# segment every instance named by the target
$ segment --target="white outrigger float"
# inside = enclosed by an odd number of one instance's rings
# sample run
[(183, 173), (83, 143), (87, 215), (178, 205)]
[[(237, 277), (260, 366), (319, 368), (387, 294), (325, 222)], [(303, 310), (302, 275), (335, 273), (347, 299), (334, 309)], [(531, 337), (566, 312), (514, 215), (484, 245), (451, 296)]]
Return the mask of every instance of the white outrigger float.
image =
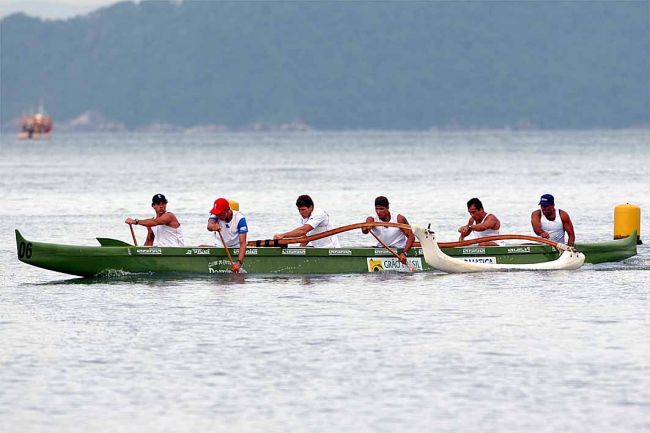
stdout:
[(434, 231), (417, 226), (412, 226), (412, 230), (419, 241), (420, 241), (423, 255), (427, 264), (433, 268), (448, 273), (462, 273), (495, 271), (514, 270), (573, 270), (578, 269), (585, 263), (585, 255), (573, 248), (559, 243), (555, 247), (562, 251), (557, 259), (550, 261), (537, 263), (519, 264), (512, 264), (484, 263), (470, 262), (455, 258), (444, 253), (437, 244)]

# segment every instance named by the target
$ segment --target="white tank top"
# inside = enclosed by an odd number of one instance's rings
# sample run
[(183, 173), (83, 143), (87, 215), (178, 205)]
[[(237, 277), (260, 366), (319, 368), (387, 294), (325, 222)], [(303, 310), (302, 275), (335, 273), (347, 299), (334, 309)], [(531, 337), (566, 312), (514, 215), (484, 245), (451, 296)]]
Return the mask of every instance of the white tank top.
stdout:
[[(314, 229), (310, 231), (306, 235), (315, 235), (333, 229), (329, 215), (327, 212), (319, 208), (314, 208), (309, 218), (301, 218), (301, 225), (310, 224)], [(337, 235), (331, 236), (309, 242), (307, 246), (325, 248), (340, 248), (340, 243)]]
[[(407, 238), (399, 227), (386, 227), (378, 226), (372, 228), (373, 233), (378, 236), (381, 240), (391, 247), (400, 248), (404, 248), (406, 244)], [(394, 212), (391, 212), (391, 217), (389, 222), (396, 223), (398, 213)], [(380, 247), (384, 247), (379, 243), (375, 246)]]
[(164, 247), (173, 247), (184, 246), (184, 240), (183, 233), (181, 227), (175, 228), (165, 225), (159, 225), (150, 227), (154, 234), (153, 246)]
[[(491, 229), (487, 229), (483, 231), (472, 231), (468, 237), (466, 238), (469, 239), (477, 239), (489, 236), (498, 235), (500, 234), (498, 230)], [(483, 223), (487, 217), (492, 214), (486, 214), (484, 218), (479, 222), (474, 222), (477, 224)]]
[[(221, 233), (227, 246), (231, 248), (236, 248), (240, 246), (239, 239), (239, 233), (243, 234), (248, 232), (247, 224), (244, 215), (238, 211), (233, 211), (233, 217), (229, 222), (219, 219), (216, 220), (221, 227)], [(214, 231), (215, 241), (215, 246), (219, 247), (223, 247), (218, 233)]]
[(549, 239), (556, 242), (565, 243), (565, 233), (562, 221), (560, 215), (560, 209), (557, 209), (555, 219), (551, 221), (546, 218), (544, 214), (540, 210), (541, 218), (541, 226), (543, 230), (549, 233)]

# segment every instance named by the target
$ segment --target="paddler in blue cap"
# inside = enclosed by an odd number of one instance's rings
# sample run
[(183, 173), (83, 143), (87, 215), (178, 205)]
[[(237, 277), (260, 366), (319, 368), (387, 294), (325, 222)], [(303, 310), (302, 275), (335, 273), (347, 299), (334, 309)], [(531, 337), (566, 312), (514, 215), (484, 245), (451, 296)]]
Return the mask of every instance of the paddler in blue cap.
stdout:
[[(532, 228), (537, 235), (543, 238), (572, 246), (575, 241), (575, 237), (574, 228), (568, 213), (560, 209), (555, 210), (553, 194), (545, 194), (541, 196), (539, 204), (540, 209), (532, 212), (531, 219)], [(565, 232), (568, 236), (568, 240), (565, 239)]]

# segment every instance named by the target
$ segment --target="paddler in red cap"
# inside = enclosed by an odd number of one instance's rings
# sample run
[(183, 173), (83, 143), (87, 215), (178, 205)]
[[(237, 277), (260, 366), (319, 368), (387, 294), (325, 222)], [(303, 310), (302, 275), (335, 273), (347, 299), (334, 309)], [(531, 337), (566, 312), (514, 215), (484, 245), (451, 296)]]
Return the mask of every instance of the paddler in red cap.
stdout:
[(223, 198), (218, 198), (214, 203), (208, 222), (207, 229), (209, 231), (221, 233), (221, 236), (215, 235), (218, 241), (215, 238), (215, 246), (227, 248), (239, 248), (239, 252), (237, 260), (232, 265), (232, 271), (237, 273), (243, 264), (246, 252), (247, 235), (248, 229), (246, 219), (241, 212), (232, 210), (227, 199)]

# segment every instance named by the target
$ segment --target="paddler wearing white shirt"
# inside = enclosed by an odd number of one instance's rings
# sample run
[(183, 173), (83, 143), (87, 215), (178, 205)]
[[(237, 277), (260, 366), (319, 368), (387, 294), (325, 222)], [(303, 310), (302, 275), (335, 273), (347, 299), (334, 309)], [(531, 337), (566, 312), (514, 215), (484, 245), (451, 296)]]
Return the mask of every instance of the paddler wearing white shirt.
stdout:
[(172, 212), (167, 212), (166, 207), (168, 202), (166, 198), (163, 194), (157, 194), (153, 196), (151, 205), (156, 213), (156, 217), (148, 219), (138, 219), (126, 218), (125, 224), (140, 225), (147, 227), (147, 238), (144, 245), (149, 246), (171, 247), (184, 246), (184, 240), (181, 225), (177, 218)]
[[(470, 217), (467, 224), (458, 229), (461, 241), (470, 235), (469, 239), (478, 239), (489, 236), (499, 235), (500, 223), (499, 219), (494, 215), (490, 213), (486, 213), (481, 202), (478, 198), (471, 198), (467, 203), (467, 207)], [(496, 242), (482, 242), (477, 245), (484, 246), (489, 246), (500, 245)]]
[[(239, 248), (239, 252), (237, 260), (232, 265), (232, 272), (237, 273), (243, 264), (246, 252), (246, 247), (248, 228), (246, 220), (244, 216), (241, 212), (232, 210), (228, 200), (224, 198), (218, 198), (214, 203), (209, 215), (207, 231), (220, 232), (219, 241), (214, 245), (226, 248)], [(221, 240), (225, 241), (225, 245), (221, 244)]]
[(567, 212), (560, 209), (555, 210), (553, 194), (545, 194), (541, 196), (539, 204), (540, 209), (535, 211), (531, 214), (531, 224), (534, 231), (538, 236), (561, 243), (565, 243), (565, 231), (568, 236), (568, 240), (566, 240), (566, 244), (572, 246), (575, 241), (575, 234), (572, 222)]
[[(314, 203), (309, 195), (300, 195), (296, 202), (296, 206), (301, 218), (301, 226), (287, 232), (275, 234), (273, 239), (281, 239), (292, 238), (315, 235), (333, 229), (330, 216), (325, 210), (314, 207)], [(337, 235), (333, 235), (327, 237), (301, 244), (301, 246), (307, 246), (325, 248), (340, 248), (340, 243)]]
[[(402, 248), (403, 252), (398, 256), (401, 263), (407, 264), (407, 259), (406, 255), (411, 248), (415, 240), (414, 233), (410, 230), (397, 227), (388, 227), (376, 226), (371, 229), (365, 228), (361, 229), (364, 234), (368, 234), (371, 231), (389, 247)], [(384, 196), (380, 196), (375, 199), (375, 211), (379, 220), (383, 222), (391, 222), (395, 223), (409, 224), (406, 218), (402, 215), (395, 212), (391, 213), (389, 208), (390, 206), (388, 199)], [(375, 218), (371, 216), (366, 218), (366, 222), (375, 222)], [(382, 247), (382, 243), (378, 243), (376, 247)]]

